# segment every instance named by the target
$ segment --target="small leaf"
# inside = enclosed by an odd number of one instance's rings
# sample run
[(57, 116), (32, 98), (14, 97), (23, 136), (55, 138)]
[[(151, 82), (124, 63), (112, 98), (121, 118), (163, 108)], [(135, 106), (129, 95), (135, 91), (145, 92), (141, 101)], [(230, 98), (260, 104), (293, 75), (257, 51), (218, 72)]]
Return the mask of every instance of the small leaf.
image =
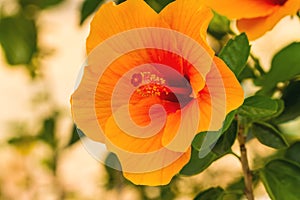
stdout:
[(146, 3), (154, 10), (158, 13), (162, 10), (165, 6), (174, 1), (175, 0), (145, 0)]
[(273, 160), (269, 162), (266, 166), (259, 171), (260, 177), (268, 193), (272, 200), (300, 200), (300, 192), (299, 188), (300, 182), (300, 168), (299, 166), (285, 160), (281, 160)]
[(45, 9), (49, 7), (57, 5), (63, 2), (65, 0), (19, 0), (20, 5), (23, 7), (31, 6), (34, 5), (42, 9)]
[(237, 122), (235, 119), (230, 126), (223, 134), (218, 140), (216, 144), (213, 148), (212, 151), (218, 155), (220, 155), (218, 156), (224, 155), (230, 152), (232, 146), (236, 138), (237, 132)]
[(198, 133), (195, 137), (192, 143), (192, 145), (196, 150), (201, 151), (210, 151), (214, 146), (217, 142), (220, 137), (224, 132), (228, 130), (228, 129), (231, 125), (236, 113), (237, 113), (237, 110), (235, 110), (227, 114), (227, 115), (223, 123), (223, 127), (218, 131), (214, 131), (204, 132)]
[(214, 12), (214, 16), (210, 23), (208, 28), (208, 32), (215, 37), (215, 38), (220, 39), (224, 36), (230, 32), (231, 32), (230, 27), (230, 20), (229, 20), (224, 16), (217, 14), (219, 13)]
[(48, 144), (52, 147), (55, 148), (56, 146), (56, 141), (57, 143), (55, 136), (56, 120), (55, 115), (44, 120), (42, 129), (41, 129), (39, 133), (38, 138), (42, 140)]
[(250, 52), (250, 47), (248, 39), (246, 35), (247, 34), (242, 33), (241, 35), (237, 36), (233, 39), (229, 40), (227, 44), (225, 46), (221, 51), (219, 55), (220, 58), (224, 60), (224, 61), (233, 72), (234, 72), (237, 78), (239, 75), (243, 70), (245, 66), (249, 56)]
[(274, 120), (275, 123), (283, 123), (294, 119), (300, 116), (300, 82), (299, 80), (297, 81), (291, 81), (288, 86), (284, 89), (282, 97), (282, 99), (284, 102), (285, 108), (281, 114), (276, 118)]
[(70, 134), (72, 134), (68, 144), (67, 147), (73, 145), (75, 143), (80, 139), (76, 126), (74, 124), (72, 131), (72, 133)]
[(295, 162), (299, 164), (300, 166), (300, 155), (299, 157), (300, 149), (300, 141), (299, 141), (295, 143), (288, 148), (285, 154), (285, 158)]
[(194, 199), (195, 200), (222, 200), (224, 195), (224, 190), (220, 187), (213, 187), (215, 188), (210, 188), (198, 194)]
[(199, 173), (203, 171), (211, 165), (214, 161), (218, 159), (218, 156), (214, 153), (210, 151), (205, 157), (201, 158), (199, 158), (199, 151), (198, 151), (193, 148), (192, 147), (192, 152), (190, 160), (183, 168), (180, 172), (180, 174), (185, 175), (189, 175), (189, 176), (198, 174)]
[(124, 183), (128, 183), (128, 182), (123, 176), (121, 170), (121, 165), (117, 156), (113, 153), (109, 153), (105, 161), (105, 168), (108, 176), (106, 180), (106, 184), (105, 185), (107, 189), (112, 189), (117, 187), (123, 184)]
[(238, 113), (242, 116), (248, 117), (248, 118), (256, 120), (261, 119), (265, 120), (268, 119), (273, 116), (278, 112), (278, 104), (279, 102), (268, 97), (264, 96), (260, 96), (256, 95), (258, 96), (252, 96), (248, 98), (245, 100), (243, 105), (239, 108)]
[(288, 81), (294, 78), (295, 76), (300, 75), (300, 58), (299, 54), (300, 50), (300, 42), (294, 42), (283, 49), (275, 55), (272, 61), (271, 68), (269, 72), (264, 76), (263, 76), (261, 80), (256, 82), (256, 84), (263, 86), (262, 90), (258, 92), (260, 93), (258, 94), (267, 94), (274, 90), (276, 87), (277, 83), (282, 82)]
[(34, 21), (21, 16), (11, 16), (13, 17), (0, 18), (0, 43), (4, 51), (7, 62), (11, 65), (29, 64), (31, 61), (34, 55), (37, 51), (37, 31), (36, 26)]
[(88, 17), (94, 12), (96, 11), (96, 9), (104, 3), (104, 0), (85, 0), (82, 5), (81, 8), (81, 14), (80, 25), (82, 25), (87, 18)]
[(254, 71), (249, 65), (246, 65), (245, 67), (239, 75), (238, 77), (239, 81), (241, 81), (245, 79), (252, 79), (256, 78)]
[(251, 129), (251, 130), (253, 134), (261, 143), (270, 147), (278, 149), (288, 147), (288, 144), (286, 140), (280, 132), (270, 124), (264, 123), (260, 122), (262, 123), (253, 123)]
[(227, 115), (223, 123), (222, 131), (225, 132), (231, 125), (234, 119), (237, 112), (237, 110), (234, 110), (232, 111), (228, 114)]

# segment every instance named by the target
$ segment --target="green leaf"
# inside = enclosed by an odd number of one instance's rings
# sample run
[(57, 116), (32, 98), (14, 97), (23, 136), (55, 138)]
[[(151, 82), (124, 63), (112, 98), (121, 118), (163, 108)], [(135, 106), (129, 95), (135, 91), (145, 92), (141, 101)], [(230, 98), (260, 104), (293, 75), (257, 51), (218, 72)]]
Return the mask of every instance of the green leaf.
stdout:
[(237, 36), (233, 39), (229, 40), (227, 44), (225, 46), (221, 51), (219, 55), (220, 58), (224, 60), (224, 61), (233, 72), (234, 72), (237, 78), (239, 75), (243, 70), (247, 62), (250, 52), (250, 47), (248, 39), (246, 35), (247, 34), (242, 33), (241, 35)]
[(19, 4), (23, 7), (28, 7), (26, 6), (34, 5), (42, 9), (45, 9), (49, 7), (57, 5), (63, 2), (65, 0), (19, 0)]
[(196, 150), (200, 151), (210, 151), (224, 132), (228, 130), (228, 129), (231, 125), (237, 111), (238, 110), (234, 110), (227, 115), (223, 123), (223, 127), (218, 131), (214, 131), (204, 132), (198, 133), (195, 137), (192, 143), (192, 145)]
[(80, 25), (82, 25), (87, 18), (88, 17), (94, 12), (96, 11), (96, 9), (104, 3), (104, 0), (85, 0), (82, 5), (81, 8), (81, 14)]
[(68, 144), (67, 147), (73, 145), (75, 143), (79, 140), (80, 140), (79, 134), (78, 134), (76, 126), (74, 124), (72, 131), (72, 133), (70, 134), (72, 134)]
[[(208, 167), (216, 160), (220, 158), (225, 155), (231, 151), (231, 147), (235, 141), (237, 130), (237, 122), (234, 120), (229, 127), (218, 140), (215, 134), (221, 134), (218, 132), (213, 132), (199, 133), (195, 138), (192, 145), (192, 152), (190, 160), (183, 168), (180, 173), (186, 175), (194, 175), (199, 173), (203, 171)], [(211, 134), (211, 138), (207, 139)]]
[(299, 141), (295, 143), (288, 148), (285, 154), (285, 158), (295, 162), (299, 164), (300, 166), (300, 154), (299, 156), (300, 150), (300, 141)]
[(158, 13), (162, 10), (165, 6), (174, 1), (175, 0), (145, 0), (146, 3), (153, 9)]
[(236, 138), (237, 132), (237, 122), (235, 119), (231, 124), (230, 126), (222, 135), (218, 140), (216, 144), (213, 148), (212, 151), (218, 155), (221, 156), (226, 154), (230, 152), (231, 151), (231, 147), (233, 144)]
[(257, 120), (261, 119), (264, 120), (268, 119), (273, 116), (277, 116), (276, 115), (279, 111), (279, 106), (283, 106), (281, 105), (277, 105), (281, 102), (277, 101), (265, 96), (260, 96), (256, 95), (258, 96), (252, 96), (246, 99), (245, 100), (242, 106), (240, 107), (238, 111), (239, 115), (252, 119)]
[(234, 119), (236, 114), (237, 114), (237, 110), (234, 110), (232, 111), (228, 114), (227, 115), (223, 123), (222, 131), (225, 132), (231, 125)]
[(214, 188), (210, 188), (198, 194), (194, 199), (195, 200), (222, 200), (224, 195), (224, 189), (223, 189), (220, 187), (212, 187)]
[(105, 185), (107, 189), (112, 189), (121, 185), (123, 185), (123, 183), (128, 183), (128, 182), (123, 176), (121, 170), (121, 165), (119, 161), (117, 156), (113, 153), (109, 153), (105, 161), (105, 167), (107, 174), (106, 184)]
[(279, 149), (288, 147), (288, 144), (286, 140), (283, 136), (276, 128), (271, 125), (266, 123), (261, 122), (259, 123), (253, 123), (251, 129), (252, 132), (255, 137), (263, 144), (273, 148)]
[(51, 116), (53, 117), (46, 118), (43, 123), (43, 126), (39, 133), (38, 138), (42, 140), (48, 144), (52, 147), (55, 148), (57, 143), (55, 136), (56, 121), (56, 117), (55, 116)]
[(239, 75), (238, 78), (240, 82), (245, 79), (250, 79), (248, 78), (252, 79), (256, 78), (254, 71), (249, 65), (246, 65), (245, 67)]
[(259, 171), (260, 177), (268, 193), (272, 200), (300, 200), (300, 192), (299, 188), (300, 182), (300, 168), (299, 166), (287, 161), (277, 159), (279, 160), (273, 160), (270, 162), (263, 168)]
[(267, 94), (274, 90), (276, 87), (277, 83), (282, 82), (288, 81), (294, 78), (295, 76), (300, 75), (300, 42), (296, 42), (289, 45), (276, 54), (273, 59), (272, 62), (270, 71), (258, 81), (255, 83), (264, 87), (261, 89), (263, 90), (259, 91), (259, 94)]
[(208, 32), (215, 37), (215, 38), (220, 39), (224, 36), (230, 32), (231, 32), (230, 27), (230, 20), (229, 20), (224, 16), (217, 14), (219, 13), (214, 12), (214, 16), (210, 23), (208, 28)]
[(28, 64), (30, 63), (34, 55), (37, 51), (37, 31), (36, 26), (34, 21), (21, 16), (14, 16), (10, 17), (0, 18), (0, 43), (4, 51), (7, 62), (11, 65)]
[(300, 80), (296, 81), (291, 81), (288, 86), (284, 89), (282, 97), (282, 99), (284, 102), (285, 108), (283, 112), (275, 119), (274, 120), (275, 123), (283, 123), (294, 119), (300, 116)]
[(195, 175), (203, 171), (208, 167), (216, 160), (220, 157), (214, 153), (210, 151), (205, 157), (201, 158), (199, 158), (199, 151), (198, 151), (193, 148), (192, 147), (192, 151), (190, 161), (184, 166), (180, 172), (180, 174), (185, 175), (192, 176), (190, 175)]

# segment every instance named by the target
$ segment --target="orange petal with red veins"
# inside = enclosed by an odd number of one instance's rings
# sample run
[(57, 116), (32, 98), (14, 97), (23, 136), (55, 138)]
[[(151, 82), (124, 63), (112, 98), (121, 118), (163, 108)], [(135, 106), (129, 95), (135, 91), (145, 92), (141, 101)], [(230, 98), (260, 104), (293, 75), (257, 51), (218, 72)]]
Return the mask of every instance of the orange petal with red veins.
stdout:
[(247, 36), (248, 36), (249, 40), (254, 40), (258, 38), (270, 30), (284, 17), (290, 15), (294, 15), (299, 9), (299, 0), (288, 0), (283, 6), (277, 7), (275, 12), (267, 16), (249, 19), (241, 19), (237, 21), (237, 26), (240, 32), (246, 32)]
[(217, 12), (231, 19), (252, 18), (257, 17), (261, 17), (266, 16), (276, 11), (279, 6), (272, 4), (267, 0), (204, 0), (205, 4), (207, 5)]

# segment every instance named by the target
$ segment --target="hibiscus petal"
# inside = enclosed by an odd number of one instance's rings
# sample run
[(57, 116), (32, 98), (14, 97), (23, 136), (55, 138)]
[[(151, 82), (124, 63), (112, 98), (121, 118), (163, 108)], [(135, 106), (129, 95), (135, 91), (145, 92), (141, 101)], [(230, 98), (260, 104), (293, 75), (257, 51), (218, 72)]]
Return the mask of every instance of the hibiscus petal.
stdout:
[[(214, 62), (216, 65), (220, 74), (221, 74), (223, 82), (225, 87), (226, 95), (226, 114), (237, 108), (242, 105), (242, 104), (244, 100), (244, 92), (239, 82), (232, 71), (229, 68), (224, 62), (224, 61), (217, 57), (214, 57)], [(211, 81), (208, 77), (207, 82)], [(217, 81), (212, 78), (211, 82), (212, 81)]]
[(204, 47), (207, 52), (212, 57), (214, 54), (213, 50), (209, 47), (206, 41), (206, 38), (208, 25), (213, 16), (213, 15), (210, 9), (203, 6), (203, 3), (197, 0), (191, 0), (187, 1), (183, 0), (176, 0), (165, 7), (159, 14), (165, 22), (169, 25), (171, 29), (178, 31), (192, 38)]
[(150, 27), (157, 26), (163, 27), (158, 19), (158, 14), (149, 6), (142, 0), (128, 0), (116, 6), (114, 2), (110, 2), (106, 4), (102, 5), (95, 15), (91, 23), (91, 30), (86, 43), (87, 53), (89, 54), (95, 47), (108, 38), (118, 33), (136, 28)]
[(217, 12), (229, 18), (234, 19), (261, 17), (266, 16), (276, 11), (279, 6), (272, 4), (267, 0), (204, 0), (205, 4), (207, 5), (213, 9)]
[(271, 14), (267, 16), (249, 19), (242, 19), (237, 21), (237, 26), (240, 32), (246, 32), (249, 39), (250, 40), (254, 40), (258, 38), (268, 31), (272, 29), (282, 18), (288, 15), (292, 15), (296, 13), (299, 9), (299, 0), (289, 0), (282, 6), (278, 7), (277, 6), (275, 11)]
[(206, 78), (206, 86), (199, 94), (198, 100), (200, 109), (200, 122), (198, 132), (209, 131), (215, 131), (219, 130), (222, 126), (223, 121), (228, 113), (233, 110), (240, 106), (243, 102), (244, 98), (244, 94), (241, 86), (233, 73), (223, 61), (217, 57), (214, 57), (214, 63), (211, 69)]
[(132, 182), (137, 185), (146, 185), (150, 186), (165, 185), (169, 183), (175, 174), (176, 175), (181, 170), (184, 165), (186, 165), (190, 158), (191, 153), (191, 149), (189, 148), (186, 153), (185, 153), (173, 163), (159, 170), (154, 171), (150, 172), (140, 173), (131, 173), (125, 172), (123, 173), (125, 178), (126, 178)]
[[(79, 86), (73, 94), (71, 98), (71, 105), (73, 118), (76, 125), (80, 130), (90, 138), (96, 141), (104, 142), (104, 137), (103, 132), (99, 127), (98, 120), (94, 110), (95, 101), (94, 98), (94, 91), (96, 90), (95, 86), (97, 85), (98, 75), (92, 71), (92, 67), (85, 67), (84, 71), (84, 75)], [(102, 115), (108, 117), (111, 115), (108, 108), (104, 108)]]
[(162, 142), (163, 146), (173, 151), (181, 152), (185, 152), (189, 148), (191, 144), (193, 139), (197, 132), (199, 121), (199, 108), (198, 102), (195, 98), (187, 105), (181, 110), (179, 110), (174, 113), (169, 114), (167, 118), (167, 122), (163, 133)]
[[(199, 92), (204, 86), (204, 79), (210, 68), (211, 62), (214, 55), (213, 51), (208, 45), (206, 41), (207, 29), (209, 23), (213, 16), (211, 10), (208, 8), (204, 7), (202, 3), (197, 0), (189, 0), (188, 2), (183, 0), (176, 0), (165, 7), (159, 14), (166, 23), (174, 30), (184, 34), (189, 37), (183, 39), (177, 44), (183, 55), (189, 62), (193, 64), (194, 68), (186, 69), (191, 85), (195, 93)], [(203, 48), (202, 52), (200, 51), (195, 52), (191, 51), (194, 49), (191, 39), (196, 42)], [(199, 65), (198, 62), (203, 62)]]

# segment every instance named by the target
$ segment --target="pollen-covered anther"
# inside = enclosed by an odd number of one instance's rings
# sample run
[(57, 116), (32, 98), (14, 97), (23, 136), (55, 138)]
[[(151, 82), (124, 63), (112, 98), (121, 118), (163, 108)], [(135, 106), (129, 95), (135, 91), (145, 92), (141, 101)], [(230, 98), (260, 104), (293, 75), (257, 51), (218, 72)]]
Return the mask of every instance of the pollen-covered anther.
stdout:
[(136, 92), (140, 95), (144, 97), (155, 96), (168, 95), (169, 93), (168, 89), (163, 85), (156, 83), (151, 83), (142, 86), (137, 89)]

